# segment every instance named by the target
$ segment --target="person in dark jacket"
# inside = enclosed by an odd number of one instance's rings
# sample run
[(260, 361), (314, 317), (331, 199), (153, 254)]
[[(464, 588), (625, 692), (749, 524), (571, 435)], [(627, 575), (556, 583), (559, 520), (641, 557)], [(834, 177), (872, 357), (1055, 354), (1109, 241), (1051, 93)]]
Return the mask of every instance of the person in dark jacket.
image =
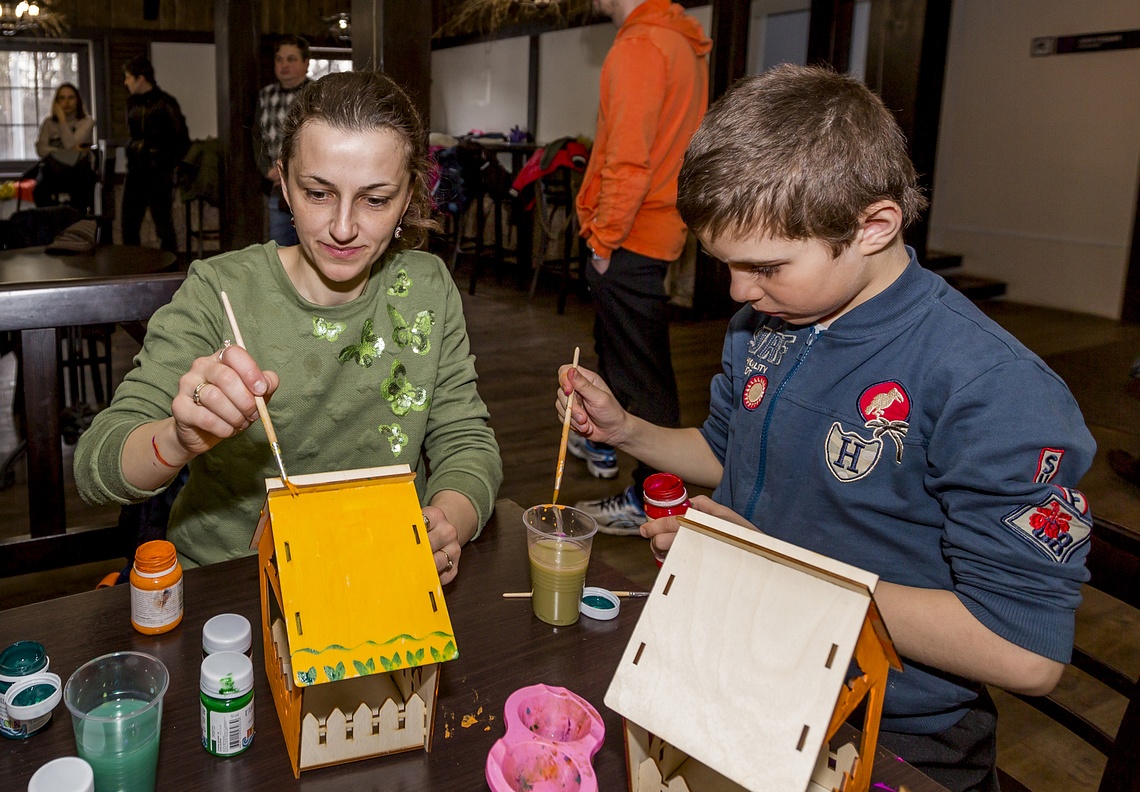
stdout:
[(124, 84), (130, 94), (127, 106), (127, 116), (130, 139), (127, 154), (128, 171), (123, 194), (121, 230), (124, 245), (140, 244), (140, 230), (144, 215), (149, 207), (163, 250), (175, 252), (179, 249), (172, 217), (172, 196), (175, 168), (189, 149), (189, 137), (186, 123), (177, 100), (156, 85), (153, 64), (142, 56), (130, 60), (124, 67)]

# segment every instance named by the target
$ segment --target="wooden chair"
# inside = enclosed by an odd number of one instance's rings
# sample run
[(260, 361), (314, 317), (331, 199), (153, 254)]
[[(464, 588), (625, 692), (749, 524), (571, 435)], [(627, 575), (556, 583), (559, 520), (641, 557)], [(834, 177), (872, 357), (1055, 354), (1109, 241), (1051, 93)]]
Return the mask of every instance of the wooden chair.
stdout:
[[(546, 268), (556, 268), (559, 279), (557, 313), (563, 315), (572, 281), (576, 281), (584, 292), (587, 247), (579, 237), (579, 226), (575, 204), (581, 173), (567, 168), (561, 168), (538, 180), (536, 192), (536, 211), (540, 219), (541, 239), (539, 258), (535, 263), (528, 296), (534, 298), (542, 271)], [(546, 258), (547, 246), (553, 240), (561, 240), (561, 256), (551, 259)], [(556, 217), (560, 217), (561, 223), (556, 223)], [(573, 273), (576, 264), (577, 274)]]
[[(1017, 696), (1085, 741), (1109, 759), (1097, 792), (1136, 792), (1140, 787), (1140, 684), (1129, 675), (1077, 645), (1073, 652), (1072, 666), (1099, 681), (1127, 699), (1127, 708), (1114, 737), (1051, 695), (1042, 697)], [(1105, 519), (1095, 518), (1087, 564), (1091, 574), (1090, 586), (1140, 610), (1140, 533)], [(1028, 788), (998, 768), (1002, 792), (1029, 792)]]
[(16, 286), (0, 292), (0, 330), (21, 333), (24, 404), (27, 414), (35, 417), (26, 424), (29, 509), (29, 533), (0, 543), (0, 578), (88, 562), (124, 557), (134, 546), (135, 536), (128, 536), (117, 526), (85, 527), (69, 531), (66, 522), (60, 414), (59, 329), (108, 323), (136, 323), (148, 319), (154, 311), (168, 302), (185, 277), (184, 273), (159, 274), (91, 280), (64, 286)]

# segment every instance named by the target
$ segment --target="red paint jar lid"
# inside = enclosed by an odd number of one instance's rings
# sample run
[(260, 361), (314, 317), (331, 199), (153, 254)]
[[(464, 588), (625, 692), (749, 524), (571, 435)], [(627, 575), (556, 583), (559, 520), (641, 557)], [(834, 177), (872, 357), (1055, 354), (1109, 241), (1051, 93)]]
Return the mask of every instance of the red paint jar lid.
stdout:
[(678, 505), (686, 500), (687, 492), (683, 481), (676, 475), (661, 471), (646, 478), (643, 487), (645, 501), (654, 505), (664, 507)]

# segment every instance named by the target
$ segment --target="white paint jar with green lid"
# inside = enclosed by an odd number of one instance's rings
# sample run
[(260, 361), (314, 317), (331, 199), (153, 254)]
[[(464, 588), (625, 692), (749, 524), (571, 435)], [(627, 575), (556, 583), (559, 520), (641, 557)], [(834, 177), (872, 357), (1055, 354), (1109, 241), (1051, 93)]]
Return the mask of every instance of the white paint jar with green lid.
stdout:
[(208, 655), (201, 663), (200, 682), (201, 735), (203, 747), (213, 755), (223, 757), (234, 756), (248, 749), (254, 737), (254, 680), (253, 665), (250, 658), (238, 652), (223, 651)]

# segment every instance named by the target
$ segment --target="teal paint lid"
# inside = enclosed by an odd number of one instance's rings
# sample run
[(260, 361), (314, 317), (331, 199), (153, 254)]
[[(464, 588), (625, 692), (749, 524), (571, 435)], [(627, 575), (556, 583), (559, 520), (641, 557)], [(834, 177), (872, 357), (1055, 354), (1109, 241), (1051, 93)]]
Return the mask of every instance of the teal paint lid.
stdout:
[(27, 676), (12, 684), (4, 696), (9, 718), (14, 721), (29, 721), (51, 713), (61, 700), (63, 684), (59, 676), (53, 673), (41, 673)]
[(611, 620), (618, 615), (620, 608), (620, 599), (612, 592), (602, 587), (584, 587), (579, 609), (581, 614), (596, 620)]
[(0, 654), (0, 683), (10, 684), (25, 676), (44, 670), (49, 666), (49, 660), (43, 645), (36, 641), (22, 640), (14, 643), (5, 648)]

